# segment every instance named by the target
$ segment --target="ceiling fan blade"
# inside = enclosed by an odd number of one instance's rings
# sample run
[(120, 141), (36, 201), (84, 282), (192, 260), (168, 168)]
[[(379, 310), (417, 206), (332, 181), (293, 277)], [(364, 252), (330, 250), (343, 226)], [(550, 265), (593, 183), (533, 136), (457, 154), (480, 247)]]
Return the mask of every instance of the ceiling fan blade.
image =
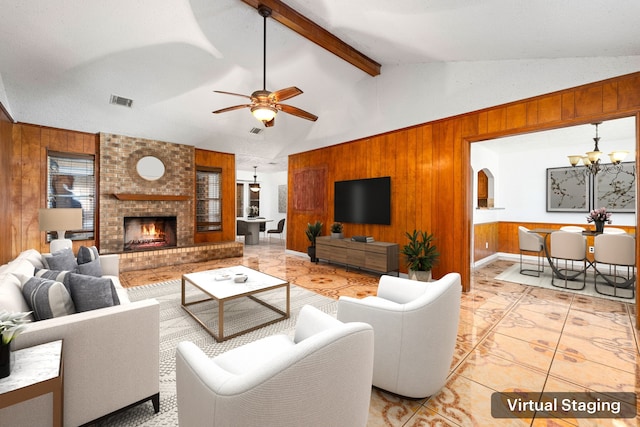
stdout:
[(319, 118), (315, 115), (310, 113), (296, 107), (284, 104), (276, 104), (276, 108), (286, 113), (291, 114), (311, 121), (315, 121)]
[(215, 114), (222, 113), (239, 109), (251, 107), (253, 105), (249, 104), (245, 104), (243, 105), (238, 105), (217, 110), (212, 112), (213, 113)]
[(296, 87), (288, 87), (271, 93), (268, 97), (274, 101), (274, 102), (278, 102), (286, 100), (303, 93), (303, 91)]
[(225, 94), (229, 95), (238, 96), (246, 98), (251, 99), (251, 97), (247, 95), (235, 93), (223, 91), (217, 91), (216, 89), (215, 93)]

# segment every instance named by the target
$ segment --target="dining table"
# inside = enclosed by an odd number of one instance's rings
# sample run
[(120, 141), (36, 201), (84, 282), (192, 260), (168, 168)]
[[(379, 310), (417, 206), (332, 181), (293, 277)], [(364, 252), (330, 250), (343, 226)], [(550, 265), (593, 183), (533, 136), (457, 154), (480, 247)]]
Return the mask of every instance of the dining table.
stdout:
[(259, 244), (260, 224), (265, 224), (269, 222), (273, 222), (273, 219), (260, 218), (250, 217), (245, 218), (237, 218), (237, 220), (245, 221), (247, 225), (247, 228), (250, 233), (249, 235), (245, 236), (245, 245), (255, 245)]

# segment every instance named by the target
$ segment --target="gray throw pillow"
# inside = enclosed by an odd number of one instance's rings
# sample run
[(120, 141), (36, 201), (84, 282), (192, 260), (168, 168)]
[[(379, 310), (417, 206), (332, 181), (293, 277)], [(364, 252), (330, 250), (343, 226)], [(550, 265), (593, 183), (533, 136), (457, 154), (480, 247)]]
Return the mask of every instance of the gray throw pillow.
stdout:
[(71, 296), (75, 305), (77, 312), (82, 312), (121, 304), (120, 303), (117, 293), (111, 279), (107, 278), (101, 278), (79, 274), (71, 273), (66, 276), (66, 282), (71, 292)]
[(91, 276), (98, 277), (102, 277), (103, 273), (100, 262), (99, 260), (95, 260), (87, 263), (79, 264), (77, 269), (78, 273)]
[(98, 250), (95, 245), (90, 247), (81, 246), (78, 251), (77, 260), (78, 264), (87, 263), (99, 259), (99, 254)]
[(35, 320), (43, 320), (73, 314), (76, 310), (70, 294), (63, 283), (53, 280), (35, 276), (27, 279), (23, 284), (22, 289), (23, 295), (33, 314)]
[(97, 277), (101, 277), (103, 273), (100, 262), (98, 249), (94, 246), (89, 247), (81, 246), (78, 251), (77, 261), (79, 273), (93, 276)]
[(76, 270), (77, 264), (75, 256), (70, 248), (66, 248), (44, 257), (50, 270), (54, 270), (63, 271), (63, 270), (70, 271)]
[(63, 283), (64, 285), (66, 275), (71, 271), (62, 271), (43, 269), (36, 268), (34, 276), (39, 277), (44, 279), (48, 279)]

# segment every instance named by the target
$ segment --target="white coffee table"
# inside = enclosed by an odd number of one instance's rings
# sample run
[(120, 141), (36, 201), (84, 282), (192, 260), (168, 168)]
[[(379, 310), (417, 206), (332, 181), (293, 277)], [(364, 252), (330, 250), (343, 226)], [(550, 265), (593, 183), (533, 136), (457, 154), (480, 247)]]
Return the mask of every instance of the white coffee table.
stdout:
[[(235, 267), (224, 268), (186, 274), (182, 275), (181, 306), (219, 342), (223, 341), (290, 317), (290, 284), (286, 281), (270, 275), (242, 266), (233, 266)], [(225, 302), (244, 297), (248, 297), (282, 316), (228, 335), (224, 334), (224, 312)], [(207, 301), (218, 301), (218, 329), (217, 333), (206, 325), (205, 320), (199, 318), (197, 314), (189, 308), (189, 306)], [(256, 297), (256, 294), (284, 287), (286, 294), (286, 307), (284, 311)], [(187, 285), (191, 285), (208, 296), (207, 298), (187, 302), (185, 292)], [(245, 274), (248, 278), (246, 282), (242, 283), (233, 282), (235, 274)]]

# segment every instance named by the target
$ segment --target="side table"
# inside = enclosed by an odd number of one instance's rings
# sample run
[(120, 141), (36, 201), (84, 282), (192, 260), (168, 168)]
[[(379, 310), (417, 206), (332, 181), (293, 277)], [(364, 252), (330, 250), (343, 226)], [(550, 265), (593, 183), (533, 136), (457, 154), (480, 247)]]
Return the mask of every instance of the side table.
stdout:
[(63, 341), (59, 340), (22, 349), (14, 352), (14, 361), (10, 376), (0, 379), (0, 409), (49, 393), (53, 395), (53, 427), (63, 427)]

